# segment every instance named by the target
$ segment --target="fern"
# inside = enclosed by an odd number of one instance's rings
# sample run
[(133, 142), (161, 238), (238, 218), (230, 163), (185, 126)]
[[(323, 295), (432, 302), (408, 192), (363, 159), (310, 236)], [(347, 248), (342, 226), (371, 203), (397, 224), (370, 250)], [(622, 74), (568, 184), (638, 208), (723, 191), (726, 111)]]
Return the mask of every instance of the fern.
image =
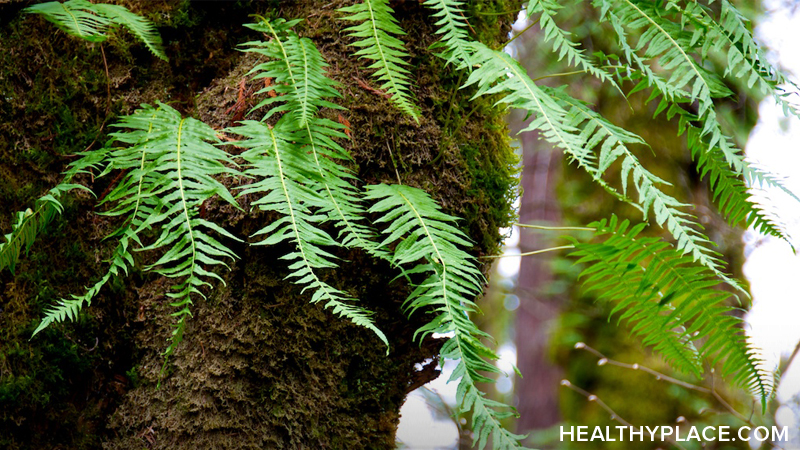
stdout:
[(102, 287), (106, 284), (114, 277), (118, 277), (128, 273), (128, 269), (134, 265), (134, 261), (129, 248), (130, 241), (129, 236), (123, 236), (114, 251), (112, 257), (109, 261), (111, 265), (108, 271), (95, 284), (88, 288), (83, 295), (77, 295), (71, 294), (69, 299), (60, 299), (56, 305), (50, 307), (45, 311), (45, 315), (37, 327), (32, 334), (34, 336), (55, 322), (62, 322), (68, 319), (73, 321), (77, 320), (78, 316), (84, 305), (90, 306), (92, 300), (100, 291)]
[(435, 25), (439, 27), (436, 33), (442, 35), (441, 41), (432, 45), (431, 49), (444, 48), (444, 52), (437, 54), (449, 64), (453, 64), (457, 67), (471, 69), (470, 61), (471, 49), (467, 32), (469, 25), (464, 15), (463, 7), (464, 2), (457, 0), (427, 0), (423, 5), (435, 11), (431, 16), (437, 19)]
[(498, 356), (480, 340), (489, 336), (480, 330), (469, 318), (469, 314), (479, 311), (473, 300), (483, 292), (484, 278), (476, 266), (475, 258), (461, 249), (470, 245), (467, 237), (453, 224), (457, 219), (440, 211), (439, 207), (424, 191), (404, 185), (368, 185), (366, 198), (375, 201), (369, 212), (382, 214), (376, 222), (388, 225), (383, 233), (388, 235), (380, 245), (386, 247), (395, 246), (392, 263), (398, 266), (414, 265), (406, 274), (424, 273), (428, 277), (418, 285), (406, 301), (405, 309), (411, 314), (418, 310), (431, 308), (436, 316), (414, 334), (422, 338), (433, 333), (445, 334), (452, 333), (452, 337), (441, 347), (441, 357), (459, 362), (449, 381), (459, 380), (457, 398), (462, 413), (472, 412), (472, 421), (477, 447), (483, 450), (491, 434), (493, 449), (519, 448), (519, 441), (523, 436), (513, 434), (501, 426), (501, 420), (517, 415), (513, 408), (489, 399), (477, 388), (476, 384), (494, 382), (483, 373), (499, 373), (499, 369), (485, 360), (497, 360)]
[(59, 200), (62, 193), (74, 188), (84, 188), (82, 185), (63, 183), (50, 190), (46, 195), (36, 201), (35, 209), (29, 209), (17, 212), (13, 221), (11, 232), (5, 235), (6, 242), (0, 244), (0, 271), (6, 267), (13, 273), (23, 250), (29, 251), (36, 238), (54, 218), (62, 213), (63, 207)]
[(319, 269), (337, 267), (332, 254), (322, 248), (324, 246), (335, 247), (340, 244), (317, 226), (328, 219), (327, 215), (312, 211), (323, 207), (326, 200), (304, 182), (323, 183), (324, 181), (314, 169), (304, 152), (291, 142), (292, 132), (297, 126), (291, 115), (285, 115), (274, 127), (258, 121), (245, 121), (229, 131), (245, 138), (235, 144), (246, 149), (242, 156), (248, 163), (245, 174), (257, 181), (243, 187), (239, 196), (262, 195), (251, 204), (264, 211), (275, 211), (282, 217), (256, 232), (254, 236), (267, 235), (258, 245), (273, 245), (288, 241), (294, 245), (294, 251), (281, 258), (291, 261), (289, 268), (292, 272), (288, 277), (312, 290), (312, 303), (324, 301), (326, 308), (331, 308), (334, 313), (372, 331), (388, 346), (388, 340), (373, 322), (369, 311), (351, 304), (355, 299), (345, 292), (336, 289), (321, 280), (315, 271)]
[[(480, 43), (476, 43), (473, 62), (480, 65), (471, 75), (464, 86), (478, 84), (478, 89), (475, 96), (499, 93), (506, 93), (501, 102), (526, 111), (535, 117), (523, 131), (539, 129), (545, 139), (577, 160), (596, 180), (600, 180), (601, 167), (605, 167), (612, 162), (614, 156), (627, 151), (614, 143), (637, 141), (617, 127), (609, 126), (606, 121), (599, 121), (599, 117), (576, 101), (569, 102), (569, 107), (577, 109), (578, 114), (568, 114), (559, 102), (565, 103), (565, 95), (545, 90), (534, 83), (519, 64), (507, 54), (492, 50)], [(623, 162), (623, 180), (632, 171), (633, 179), (640, 194), (640, 204), (645, 212), (652, 206), (658, 223), (663, 225), (675, 237), (679, 250), (692, 254), (693, 258), (733, 285), (739, 287), (738, 283), (723, 273), (718, 254), (709, 248), (714, 245), (694, 227), (699, 227), (689, 214), (676, 209), (683, 205), (654, 187), (661, 181), (645, 170), (628, 151)], [(588, 153), (602, 141), (605, 149), (601, 154), (601, 165), (595, 167)]]
[(560, 60), (566, 57), (568, 64), (578, 67), (602, 81), (609, 83), (619, 89), (611, 74), (597, 66), (595, 62), (585, 55), (584, 50), (579, 48), (579, 44), (570, 40), (570, 33), (559, 27), (554, 18), (564, 6), (553, 0), (531, 0), (525, 5), (528, 19), (538, 14), (538, 23), (544, 35), (544, 41), (550, 41)]
[(167, 295), (178, 310), (172, 314), (177, 319), (170, 344), (164, 355), (170, 356), (181, 341), (187, 317), (191, 316), (192, 296), (205, 297), (200, 288), (211, 286), (211, 279), (225, 283), (220, 276), (207, 269), (219, 265), (226, 266), (224, 259), (234, 259), (236, 255), (212, 236), (210, 231), (233, 240), (238, 239), (214, 223), (199, 217), (199, 207), (215, 195), (238, 207), (234, 198), (214, 176), (237, 174), (230, 156), (214, 145), (220, 143), (214, 130), (195, 119), (181, 117), (180, 113), (164, 103), (155, 107), (146, 105), (112, 126), (128, 130), (112, 133), (114, 141), (129, 145), (107, 153), (105, 174), (112, 170), (127, 170), (123, 179), (103, 200), (113, 205), (106, 215), (127, 217), (122, 228), (109, 237), (120, 236), (118, 245), (112, 257), (109, 271), (81, 297), (73, 295), (71, 300), (61, 300), (58, 305), (48, 310), (36, 333), (52, 322), (75, 318), (84, 303), (88, 304), (106, 282), (132, 266), (131, 243), (142, 244), (140, 233), (153, 228), (161, 232), (154, 241), (138, 250), (165, 250), (158, 260), (144, 268), (179, 281)]
[(363, 2), (347, 7), (340, 8), (339, 11), (350, 14), (342, 18), (349, 21), (361, 23), (344, 29), (349, 35), (357, 39), (349, 45), (359, 48), (355, 55), (361, 58), (367, 58), (375, 62), (367, 67), (375, 70), (373, 76), (382, 83), (380, 89), (386, 91), (391, 97), (391, 101), (403, 112), (411, 116), (419, 124), (419, 110), (413, 103), (411, 92), (412, 85), (410, 77), (411, 73), (406, 67), (408, 63), (402, 59), (408, 57), (401, 40), (393, 36), (405, 34), (392, 15), (393, 11), (386, 0), (364, 0)]
[(85, 0), (70, 0), (62, 3), (57, 1), (37, 4), (23, 10), (28, 13), (39, 14), (65, 32), (91, 42), (104, 42), (108, 37), (108, 29), (118, 25), (124, 26), (138, 39), (143, 42), (154, 55), (163, 60), (167, 61), (160, 36), (151, 22), (144, 18), (131, 12), (123, 6), (107, 4), (93, 4)]
[(35, 201), (34, 209), (28, 209), (16, 213), (11, 232), (5, 235), (5, 242), (0, 244), (0, 272), (6, 267), (13, 273), (23, 250), (26, 252), (30, 250), (36, 238), (45, 228), (50, 223), (64, 211), (61, 202), (63, 195), (75, 189), (91, 190), (82, 185), (70, 182), (77, 174), (88, 173), (89, 169), (96, 169), (101, 161), (104, 154), (104, 149), (99, 151), (83, 153), (81, 158), (69, 165), (62, 182), (48, 191), (49, 192)]
[[(249, 74), (255, 73), (255, 79), (274, 78), (275, 82), (259, 92), (268, 93), (277, 90), (281, 95), (267, 98), (255, 107), (272, 106), (265, 116), (266, 119), (279, 112), (288, 111), (298, 125), (290, 140), (299, 144), (312, 154), (318, 177), (313, 188), (325, 201), (320, 203), (321, 212), (327, 214), (340, 230), (339, 239), (344, 246), (361, 248), (381, 257), (387, 256), (378, 251), (373, 243), (374, 231), (362, 222), (365, 211), (359, 202), (359, 195), (348, 180), (356, 178), (350, 171), (336, 161), (347, 162), (352, 160), (348, 152), (337, 143), (335, 139), (346, 139), (345, 125), (317, 116), (321, 108), (344, 109), (328, 100), (342, 96), (336, 89), (336, 83), (325, 75), (327, 64), (310, 39), (300, 38), (290, 29), (297, 21), (285, 22), (281, 20), (272, 21), (262, 18), (258, 24), (247, 24), (249, 28), (266, 33), (272, 38), (269, 42), (257, 41), (244, 44), (246, 52), (256, 52), (271, 59), (258, 65)], [(278, 102), (286, 102), (279, 106), (273, 106)]]
[(756, 351), (747, 343), (739, 318), (731, 314), (732, 309), (725, 304), (732, 294), (715, 288), (718, 283), (713, 272), (693, 264), (692, 259), (657, 238), (637, 236), (646, 225), (642, 224), (630, 227), (628, 221), (619, 222), (615, 215), (609, 221), (603, 220), (591, 224), (597, 237), (608, 236), (604, 241), (597, 243), (581, 243), (572, 239), (576, 249), (573, 253), (580, 263), (592, 263), (582, 274), (589, 291), (596, 291), (599, 299), (615, 304), (611, 314), (621, 312), (620, 319), (630, 323), (634, 334), (642, 337), (645, 344), (653, 346), (674, 368), (699, 375), (702, 371), (702, 358), (709, 358), (714, 363), (722, 360), (722, 372), (730, 376), (734, 384), (746, 387), (759, 396), (764, 406), (773, 393), (773, 382), (768, 373), (759, 367), (761, 362)]
[[(81, 295), (72, 295), (49, 308), (34, 335), (54, 323), (76, 318), (109, 281), (135, 268), (134, 251), (156, 251), (160, 254), (145, 268), (177, 281), (168, 294), (177, 322), (166, 355), (173, 353), (181, 338), (194, 301), (222, 277), (213, 271), (237, 256), (217, 238), (238, 239), (199, 213), (201, 205), (217, 197), (239, 207), (220, 178), (240, 174), (250, 183), (239, 187), (239, 196), (276, 219), (252, 235), (264, 238), (253, 245), (285, 245), (290, 280), (312, 292), (311, 300), (374, 332), (388, 348), (388, 340), (376, 325), (371, 312), (357, 305), (355, 297), (324, 282), (322, 271), (337, 268), (336, 247), (359, 248), (391, 262), (406, 278), (417, 282), (404, 305), (405, 313), (430, 312), (434, 317), (414, 333), (417, 340), (434, 333), (452, 336), (441, 349), (442, 358), (458, 361), (451, 381), (456, 381), (460, 413), (471, 413), (476, 445), (498, 449), (519, 448), (521, 438), (500, 426), (502, 421), (517, 414), (512, 407), (490, 400), (476, 386), (500, 371), (491, 362), (499, 357), (482, 341), (490, 337), (470, 320), (486, 281), (469, 252), (470, 240), (423, 190), (401, 185), (372, 185), (362, 194), (350, 168), (351, 158), (340, 142), (347, 137), (345, 126), (324, 117), (327, 111), (340, 110), (338, 85), (325, 75), (328, 65), (313, 42), (292, 30), (300, 21), (260, 19), (248, 28), (267, 34), (267, 41), (246, 42), (241, 49), (266, 58), (248, 73), (256, 79), (273, 79), (258, 93), (267, 95), (252, 111), (266, 108), (262, 121), (246, 120), (226, 131), (241, 137), (243, 175), (210, 127), (163, 104), (145, 106), (120, 120), (112, 142), (118, 145), (87, 153), (67, 171), (65, 181), (36, 202), (35, 209), (17, 213), (11, 232), (0, 246), (0, 268), (14, 269), (21, 253), (61, 210), (61, 195), (81, 186), (70, 182), (75, 174), (103, 166), (101, 176), (121, 170), (122, 179), (103, 200), (105, 215), (122, 219), (120, 227), (108, 237), (117, 241), (106, 273)], [(677, 368), (700, 376), (708, 358), (738, 385), (748, 387), (766, 403), (774, 388), (726, 302), (732, 294), (716, 289), (717, 276), (739, 287), (722, 272), (719, 256), (686, 205), (661, 191), (667, 183), (642, 166), (632, 149), (645, 143), (642, 138), (617, 126), (562, 90), (538, 86), (511, 56), (469, 39), (463, 0), (425, 0), (442, 38), (432, 48), (448, 63), (469, 74), (464, 87), (475, 86), (475, 96), (496, 95), (499, 103), (525, 110), (533, 119), (523, 131), (537, 130), (617, 199), (631, 203), (670, 232), (676, 245), (638, 236), (645, 224), (631, 226), (615, 217), (592, 224), (602, 242), (574, 243), (579, 262), (592, 264), (583, 272), (584, 282), (629, 323), (635, 334)], [(744, 78), (763, 93), (774, 92), (784, 80), (767, 63), (734, 6), (722, 0), (720, 22), (703, 4), (630, 0), (592, 0), (619, 40), (619, 49), (627, 64), (610, 73), (599, 67), (555, 20), (564, 6), (551, 0), (530, 0), (527, 6), (528, 17), (535, 15), (559, 58), (620, 89), (616, 81), (635, 81), (631, 93), (652, 88), (650, 100), (659, 99), (655, 113), (677, 118), (702, 176), (708, 178), (714, 200), (731, 223), (743, 223), (775, 236), (784, 236), (779, 225), (749, 199), (746, 183), (781, 186), (781, 181), (749, 165), (722, 130), (713, 101), (731, 94), (721, 79), (702, 64), (711, 52), (723, 54), (731, 67), (726, 75)], [(359, 58), (371, 59), (370, 68), (395, 107), (419, 121), (421, 112), (413, 103), (411, 70), (400, 27), (387, 0), (368, 0), (339, 10), (352, 25), (346, 29)], [(153, 24), (119, 6), (71, 0), (34, 5), (25, 11), (40, 14), (66, 32), (92, 42), (104, 42), (111, 27), (124, 26), (160, 58), (167, 59)], [(603, 180), (604, 173), (617, 162), (621, 168), (621, 191)], [(364, 218), (370, 213), (383, 228), (381, 244), (376, 244), (377, 234)], [(336, 239), (324, 229), (331, 224), (339, 231)]]

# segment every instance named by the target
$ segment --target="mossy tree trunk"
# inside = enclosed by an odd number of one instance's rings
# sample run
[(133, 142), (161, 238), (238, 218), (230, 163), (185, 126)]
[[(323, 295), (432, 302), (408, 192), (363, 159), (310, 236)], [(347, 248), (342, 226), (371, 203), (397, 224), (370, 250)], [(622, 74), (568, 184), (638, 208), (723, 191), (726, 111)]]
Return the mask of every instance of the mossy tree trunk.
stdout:
[[(409, 290), (390, 267), (356, 251), (339, 253), (342, 269), (323, 274), (329, 284), (352, 293), (376, 313), (376, 320), (391, 342), (391, 355), (371, 333), (333, 316), (285, 278), (289, 271), (279, 257), (289, 249), (235, 246), (239, 258), (205, 301), (196, 301), (184, 340), (168, 363), (165, 377), (160, 375), (172, 321), (165, 279), (140, 270), (106, 288), (76, 322), (55, 326), (28, 340), (46, 306), (96, 280), (111, 249), (102, 239), (118, 224), (99, 215), (95, 198), (81, 194), (65, 200), (65, 211), (12, 273), (0, 272), (0, 448), (21, 448), (298, 448), (321, 449), (393, 448), (400, 408), (410, 387), (421, 381), (414, 365), (434, 356), (442, 342), (431, 339), (419, 344), (411, 336), (427, 317), (420, 312), (408, 320), (400, 307)], [(164, 101), (220, 130), (248, 114), (260, 85), (245, 75), (257, 60), (234, 50), (238, 43), (261, 38), (241, 26), (254, 13), (306, 20), (297, 28), (300, 35), (312, 38), (330, 64), (329, 75), (341, 83), (345, 112), (330, 117), (350, 124), (352, 139), (345, 144), (353, 155), (355, 173), (366, 183), (401, 181), (428, 190), (449, 213), (465, 218), (461, 225), (476, 242), (472, 251), (479, 256), (497, 252), (500, 229), (511, 222), (515, 164), (502, 115), (489, 101), (469, 102), (470, 91), (457, 89), (458, 76), (427, 49), (436, 40), (429, 15), (417, 1), (394, 2), (412, 58), (416, 99), (423, 112), (419, 125), (399, 113), (371, 85), (369, 74), (352, 56), (335, 9), (352, 2), (119, 2), (157, 23), (171, 62), (159, 61), (121, 32), (102, 48), (68, 37), (40, 18), (21, 15), (27, 1), (0, 5), (0, 182), (0, 229), (7, 233), (13, 211), (22, 210), (60, 180), (59, 174), (80, 150), (101, 146), (112, 122), (142, 103)], [(520, 5), (512, 0), (468, 2), (472, 29), (483, 42), (498, 46), (513, 15), (498, 15)], [(211, 202), (203, 214), (244, 239), (273, 217), (239, 211)], [(81, 180), (100, 197), (115, 183), (113, 174), (98, 179), (86, 175)], [(150, 258), (142, 255), (139, 268)]]

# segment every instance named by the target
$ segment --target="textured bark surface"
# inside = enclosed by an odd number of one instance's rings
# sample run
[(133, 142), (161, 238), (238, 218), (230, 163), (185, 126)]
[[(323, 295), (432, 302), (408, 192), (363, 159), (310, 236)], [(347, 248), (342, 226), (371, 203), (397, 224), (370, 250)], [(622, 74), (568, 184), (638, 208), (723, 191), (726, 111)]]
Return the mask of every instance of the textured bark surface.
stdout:
[[(350, 292), (376, 313), (376, 320), (391, 342), (391, 355), (371, 333), (335, 317), (284, 279), (289, 272), (279, 259), (290, 247), (258, 248), (232, 244), (241, 257), (205, 301), (196, 301), (184, 341), (170, 360), (166, 377), (159, 377), (172, 322), (166, 280), (140, 270), (106, 288), (75, 323), (53, 326), (29, 341), (45, 306), (95, 281), (105, 268), (111, 245), (101, 240), (116, 224), (96, 214), (95, 200), (81, 193), (65, 200), (65, 214), (48, 228), (14, 272), (3, 271), (0, 280), (0, 448), (128, 449), (229, 448), (355, 449), (393, 448), (400, 407), (415, 377), (414, 365), (436, 354), (440, 341), (413, 342), (413, 331), (426, 320), (422, 312), (407, 320), (400, 307), (409, 290), (386, 264), (374, 262), (359, 252), (340, 252), (342, 269), (321, 274), (329, 284)], [(156, 22), (171, 62), (159, 61), (122, 32), (102, 48), (69, 37), (38, 17), (24, 17), (19, 11), (31, 2), (0, 4), (0, 189), (0, 231), (8, 232), (13, 211), (23, 210), (59, 180), (59, 173), (77, 152), (102, 145), (114, 117), (160, 99), (218, 129), (231, 125), (242, 92), (248, 109), (259, 100), (251, 94), (259, 87), (245, 76), (256, 60), (233, 50), (241, 42), (261, 38), (241, 26), (254, 13), (307, 18), (297, 32), (313, 39), (331, 65), (329, 74), (341, 83), (343, 118), (351, 124), (353, 139), (347, 145), (354, 157), (354, 170), (365, 183), (401, 181), (430, 191), (449, 213), (465, 218), (461, 225), (475, 241), (475, 255), (493, 254), (499, 246), (498, 228), (510, 222), (515, 159), (501, 115), (490, 100), (469, 103), (470, 90), (455, 90), (458, 78), (426, 49), (436, 39), (426, 11), (415, 1), (392, 3), (404, 29), (417, 89), (414, 93), (423, 112), (419, 126), (395, 110), (386, 99), (363, 86), (372, 83), (340, 33), (344, 25), (335, 9), (351, 2), (121, 2)], [(245, 213), (211, 202), (205, 214), (237, 235), (245, 238), (271, 219), (270, 215)], [(475, 34), (491, 44), (503, 39), (510, 16), (470, 14)], [(512, 11), (518, 2), (496, 0), (470, 3), (470, 13)], [(80, 179), (100, 197), (114, 181), (112, 176)], [(140, 263), (152, 262), (153, 255), (140, 255)], [(108, 85), (102, 55), (108, 62)]]

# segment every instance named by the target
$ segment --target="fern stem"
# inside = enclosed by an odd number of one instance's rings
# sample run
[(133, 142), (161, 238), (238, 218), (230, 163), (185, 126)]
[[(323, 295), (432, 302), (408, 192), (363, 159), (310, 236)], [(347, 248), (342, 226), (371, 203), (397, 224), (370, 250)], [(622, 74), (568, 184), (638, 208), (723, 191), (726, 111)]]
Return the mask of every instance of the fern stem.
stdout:
[[(584, 69), (582, 70), (578, 70), (567, 72), (556, 73), (542, 76), (534, 78), (530, 81), (539, 81), (545, 79), (558, 77), (565, 76), (588, 73), (590, 70)], [(599, 66), (600, 69), (618, 69), (635, 70), (628, 67), (629, 66), (611, 65)]]
[(521, 31), (508, 40), (505, 44), (503, 44), (501, 48), (504, 48), (509, 45), (520, 36), (537, 24), (539, 22), (540, 18), (538, 18)]
[(490, 259), (494, 259), (508, 257), (514, 257), (529, 256), (539, 254), (566, 249), (572, 249), (576, 247), (573, 245), (566, 245), (562, 246), (554, 247), (516, 254), (511, 254), (495, 255), (485, 256), (482, 258)]
[(512, 224), (522, 228), (527, 228), (543, 230), (557, 230), (555, 231), (562, 230), (567, 231), (571, 230), (582, 231), (595, 231), (595, 228), (587, 227), (562, 227), (548, 226), (517, 223)]

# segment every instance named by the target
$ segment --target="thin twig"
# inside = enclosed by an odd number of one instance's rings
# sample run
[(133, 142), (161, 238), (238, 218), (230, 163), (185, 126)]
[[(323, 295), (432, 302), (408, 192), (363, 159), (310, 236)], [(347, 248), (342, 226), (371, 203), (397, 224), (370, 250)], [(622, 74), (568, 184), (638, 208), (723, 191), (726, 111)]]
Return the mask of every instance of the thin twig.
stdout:
[(107, 103), (106, 107), (105, 116), (98, 131), (98, 132), (93, 140), (84, 150), (84, 152), (89, 150), (94, 144), (97, 140), (102, 132), (109, 116), (111, 104), (110, 77), (106, 56), (104, 52), (104, 48), (102, 44), (100, 44), (101, 55), (102, 55), (105, 71), (107, 83)]
[(609, 358), (597, 350), (581, 342), (575, 344), (574, 348), (581, 349), (593, 354), (599, 358), (598, 365), (603, 365), (607, 364), (632, 370), (642, 371), (654, 376), (656, 380), (663, 381), (680, 386), (684, 388), (711, 395), (729, 412), (740, 420), (751, 425), (755, 426), (751, 419), (746, 417), (734, 409), (716, 390), (714, 384), (714, 378), (712, 375), (712, 388), (708, 388), (692, 384), (669, 376), (645, 366), (636, 363), (632, 364), (623, 363)]
[[(574, 385), (568, 380), (565, 379), (561, 381), (561, 385), (566, 387), (574, 391), (587, 398), (588, 401), (593, 402), (597, 404), (611, 415), (611, 419), (616, 421), (627, 427), (636, 429), (643, 434), (645, 430), (640, 427), (635, 426), (621, 417), (610, 407), (597, 396), (586, 391)], [(666, 440), (680, 449), (687, 450), (676, 441), (670, 437), (666, 437)]]

